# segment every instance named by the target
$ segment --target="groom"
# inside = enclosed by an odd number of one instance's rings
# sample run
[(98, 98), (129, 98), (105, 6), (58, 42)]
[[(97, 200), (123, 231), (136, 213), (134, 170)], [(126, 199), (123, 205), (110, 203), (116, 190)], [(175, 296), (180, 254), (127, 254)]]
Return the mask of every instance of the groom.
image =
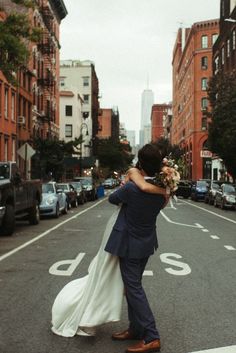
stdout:
[[(129, 328), (123, 332), (115, 334), (111, 337), (115, 340), (139, 340), (138, 343), (127, 348), (126, 352), (131, 353), (142, 353), (155, 352), (160, 350), (160, 338), (159, 333), (156, 327), (155, 320), (142, 286), (142, 276), (150, 255), (152, 255), (158, 246), (156, 230), (156, 218), (166, 201), (164, 196), (159, 194), (150, 194), (141, 191), (133, 182), (130, 181), (109, 196), (109, 201), (113, 204), (122, 204), (120, 212), (106, 245), (105, 250), (110, 253), (119, 257), (121, 273), (125, 288), (126, 297), (128, 306)], [(139, 168), (141, 173), (145, 179), (151, 179), (156, 173), (160, 172), (161, 166), (162, 158), (156, 146), (151, 144), (146, 144), (138, 153)]]

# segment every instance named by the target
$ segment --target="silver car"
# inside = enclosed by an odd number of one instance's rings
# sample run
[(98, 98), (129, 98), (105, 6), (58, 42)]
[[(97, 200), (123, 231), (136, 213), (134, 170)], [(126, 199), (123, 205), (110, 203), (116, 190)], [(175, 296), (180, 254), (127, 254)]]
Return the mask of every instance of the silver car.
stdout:
[(62, 190), (58, 188), (56, 182), (49, 182), (47, 183), (43, 183), (42, 186), (42, 201), (39, 207), (40, 211), (40, 214), (44, 216), (53, 216), (57, 218), (59, 217), (60, 213), (62, 213), (66, 214), (68, 211), (68, 205), (67, 198), (66, 194)]
[(215, 207), (216, 207), (220, 206), (222, 209), (229, 208), (236, 208), (236, 191), (234, 186), (230, 184), (225, 183), (220, 186), (220, 187), (216, 192), (214, 203)]

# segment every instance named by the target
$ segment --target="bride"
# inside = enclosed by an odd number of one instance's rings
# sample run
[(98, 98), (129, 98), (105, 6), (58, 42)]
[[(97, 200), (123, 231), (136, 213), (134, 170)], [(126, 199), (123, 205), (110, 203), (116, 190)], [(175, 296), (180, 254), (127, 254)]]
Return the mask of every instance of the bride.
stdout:
[[(119, 266), (119, 258), (108, 253), (104, 249), (119, 212), (119, 208), (117, 208), (107, 223), (102, 242), (97, 254), (92, 261), (88, 269), (88, 274), (84, 277), (71, 281), (60, 291), (55, 300), (52, 307), (52, 330), (55, 334), (66, 337), (73, 337), (74, 335), (91, 336), (95, 335), (95, 327), (105, 323), (119, 321), (120, 319), (124, 289)], [(133, 181), (142, 191), (152, 193), (166, 194), (164, 189), (146, 182), (136, 168), (131, 168), (128, 173), (128, 179)]]

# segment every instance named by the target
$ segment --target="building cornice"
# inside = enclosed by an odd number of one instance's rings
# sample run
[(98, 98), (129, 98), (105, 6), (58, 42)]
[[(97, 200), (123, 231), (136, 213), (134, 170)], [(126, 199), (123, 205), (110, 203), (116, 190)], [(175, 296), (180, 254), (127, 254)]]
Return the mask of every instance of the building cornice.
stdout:
[(57, 13), (57, 14), (60, 19), (61, 20), (67, 16), (68, 12), (65, 5), (63, 0), (49, 0), (51, 5)]

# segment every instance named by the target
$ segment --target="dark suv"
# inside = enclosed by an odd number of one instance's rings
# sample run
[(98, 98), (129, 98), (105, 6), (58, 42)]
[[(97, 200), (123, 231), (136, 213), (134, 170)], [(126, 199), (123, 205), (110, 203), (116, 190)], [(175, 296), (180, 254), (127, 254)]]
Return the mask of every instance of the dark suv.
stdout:
[(206, 199), (205, 198), (205, 195), (207, 191), (208, 181), (204, 180), (198, 180), (194, 182), (193, 182), (192, 186), (191, 195), (191, 199), (195, 201), (202, 200)]
[(191, 194), (191, 187), (192, 185), (190, 181), (186, 180), (180, 180), (178, 184), (178, 188), (175, 193), (176, 196), (180, 196), (184, 198), (189, 198)]
[(97, 186), (95, 180), (91, 177), (77, 177), (73, 179), (75, 180), (73, 181), (81, 181), (84, 191), (85, 189), (86, 199), (92, 201), (93, 201), (97, 199), (98, 198), (97, 193)]

